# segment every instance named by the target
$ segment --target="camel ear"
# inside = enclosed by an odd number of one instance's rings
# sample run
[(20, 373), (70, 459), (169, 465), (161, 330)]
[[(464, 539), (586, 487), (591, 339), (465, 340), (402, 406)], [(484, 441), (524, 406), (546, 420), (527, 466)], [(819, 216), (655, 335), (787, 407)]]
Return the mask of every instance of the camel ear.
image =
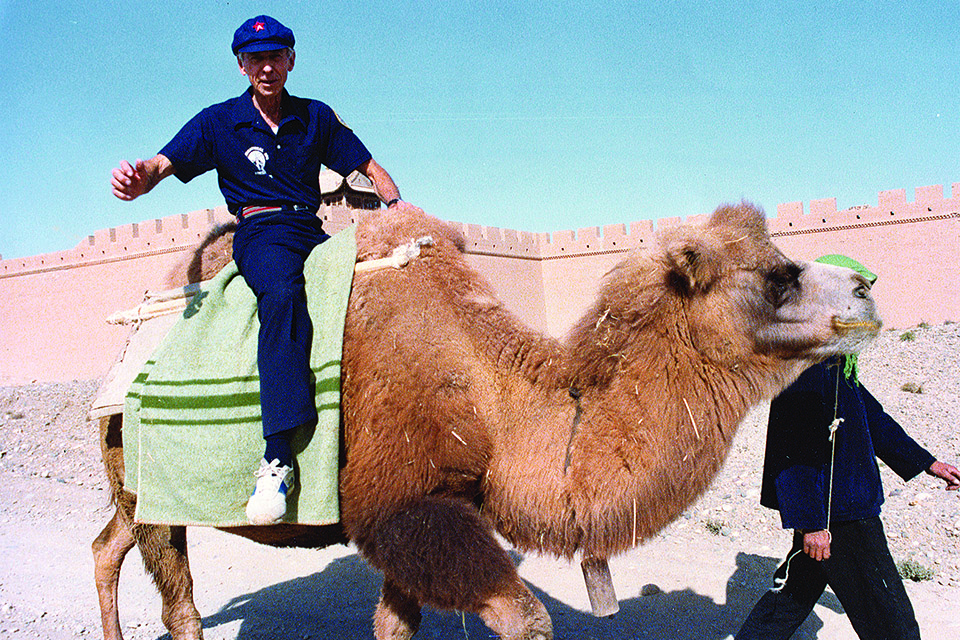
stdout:
[(682, 292), (690, 295), (709, 291), (719, 276), (721, 268), (719, 252), (704, 238), (676, 237), (666, 245), (666, 256), (670, 270), (669, 277), (673, 284)]

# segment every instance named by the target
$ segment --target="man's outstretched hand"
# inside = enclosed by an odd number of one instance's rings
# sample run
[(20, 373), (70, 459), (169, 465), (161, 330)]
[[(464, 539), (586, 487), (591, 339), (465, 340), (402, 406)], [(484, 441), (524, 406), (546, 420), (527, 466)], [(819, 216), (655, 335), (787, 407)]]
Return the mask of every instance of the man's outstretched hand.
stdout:
[(960, 489), (960, 470), (953, 466), (939, 461), (935, 461), (926, 472), (930, 475), (941, 478), (947, 483), (946, 490), (956, 490)]
[(113, 194), (121, 200), (130, 201), (148, 192), (162, 180), (173, 173), (173, 165), (164, 155), (158, 155), (146, 161), (138, 159), (133, 166), (125, 160), (121, 161), (120, 166), (112, 171), (112, 177), (111, 182)]
[(111, 184), (113, 188), (113, 194), (119, 199), (128, 201), (132, 200), (146, 192), (146, 181), (145, 176), (146, 168), (143, 160), (138, 159), (133, 167), (126, 159), (121, 162), (120, 167), (113, 170)]

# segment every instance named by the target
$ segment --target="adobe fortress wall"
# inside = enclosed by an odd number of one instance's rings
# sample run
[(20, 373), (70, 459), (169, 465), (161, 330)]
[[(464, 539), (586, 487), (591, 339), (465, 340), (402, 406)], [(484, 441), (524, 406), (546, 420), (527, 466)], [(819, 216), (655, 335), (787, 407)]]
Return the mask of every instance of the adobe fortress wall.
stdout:
[[(98, 231), (69, 250), (0, 262), (0, 384), (94, 378), (104, 375), (124, 344), (131, 328), (104, 322), (109, 314), (138, 305), (147, 291), (163, 289), (167, 273), (185, 262), (191, 249), (206, 236), (211, 226), (231, 220), (224, 207), (218, 207)], [(798, 202), (780, 205), (768, 224), (775, 241), (789, 256), (809, 260), (826, 253), (844, 253), (858, 258), (881, 276), (873, 290), (888, 328), (904, 328), (922, 322), (935, 323), (960, 320), (960, 260), (960, 183), (954, 183), (949, 198), (941, 186), (917, 188), (909, 202), (904, 189), (880, 192), (877, 205), (837, 211), (835, 199), (811, 201), (807, 210)], [(706, 219), (705, 214), (683, 221), (677, 218), (619, 224), (543, 234), (459, 224), (467, 240), (468, 260), (490, 281), (509, 309), (535, 328), (560, 337), (592, 302), (601, 276), (631, 249), (654, 244), (657, 228)], [(331, 205), (319, 211), (330, 233), (354, 223), (362, 211)]]

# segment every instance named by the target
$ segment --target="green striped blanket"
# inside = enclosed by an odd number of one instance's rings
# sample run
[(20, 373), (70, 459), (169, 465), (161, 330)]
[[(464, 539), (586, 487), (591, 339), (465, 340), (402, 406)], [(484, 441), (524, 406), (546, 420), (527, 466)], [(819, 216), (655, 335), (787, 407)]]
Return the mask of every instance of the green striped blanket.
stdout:
[[(137, 494), (137, 522), (226, 526), (248, 524), (243, 510), (255, 483), (253, 474), (263, 454), (256, 355), (258, 329), (256, 299), (232, 262), (200, 290), (134, 381), (124, 401), (124, 436), (125, 486)], [(301, 428), (292, 441), (297, 460), (297, 487), (288, 500), (287, 521), (305, 524), (329, 524), (339, 521), (338, 480), (340, 372), (343, 326), (356, 257), (355, 229), (351, 226), (315, 249), (306, 262), (307, 300), (314, 327), (311, 367), (315, 378), (319, 422), (315, 428)]]

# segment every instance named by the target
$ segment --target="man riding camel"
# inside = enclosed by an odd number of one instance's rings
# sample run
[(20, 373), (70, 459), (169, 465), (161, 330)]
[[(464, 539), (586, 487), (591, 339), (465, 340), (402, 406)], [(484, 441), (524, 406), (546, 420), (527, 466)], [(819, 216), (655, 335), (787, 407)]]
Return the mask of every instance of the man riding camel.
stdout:
[(184, 183), (214, 168), (228, 209), (238, 220), (232, 252), (240, 274), (257, 296), (259, 322), (258, 361), (263, 430), (266, 446), (246, 513), (252, 524), (273, 524), (286, 514), (286, 497), (294, 486), (293, 457), (290, 440), (296, 428), (317, 421), (309, 363), (313, 327), (307, 311), (303, 274), (304, 263), (312, 249), (329, 238), (316, 214), (320, 204), (319, 174), (322, 164), (344, 176), (356, 170), (370, 178), (380, 198), (392, 210), (421, 210), (402, 200), (395, 183), (349, 127), (323, 102), (291, 96), (284, 88), (295, 61), (293, 32), (273, 18), (263, 15), (246, 20), (235, 32), (232, 45), (241, 73), (249, 79), (250, 87), (238, 97), (208, 107), (192, 118), (160, 152), (149, 160), (123, 161), (112, 173), (113, 194), (128, 202), (152, 190), (160, 181), (173, 174)]

